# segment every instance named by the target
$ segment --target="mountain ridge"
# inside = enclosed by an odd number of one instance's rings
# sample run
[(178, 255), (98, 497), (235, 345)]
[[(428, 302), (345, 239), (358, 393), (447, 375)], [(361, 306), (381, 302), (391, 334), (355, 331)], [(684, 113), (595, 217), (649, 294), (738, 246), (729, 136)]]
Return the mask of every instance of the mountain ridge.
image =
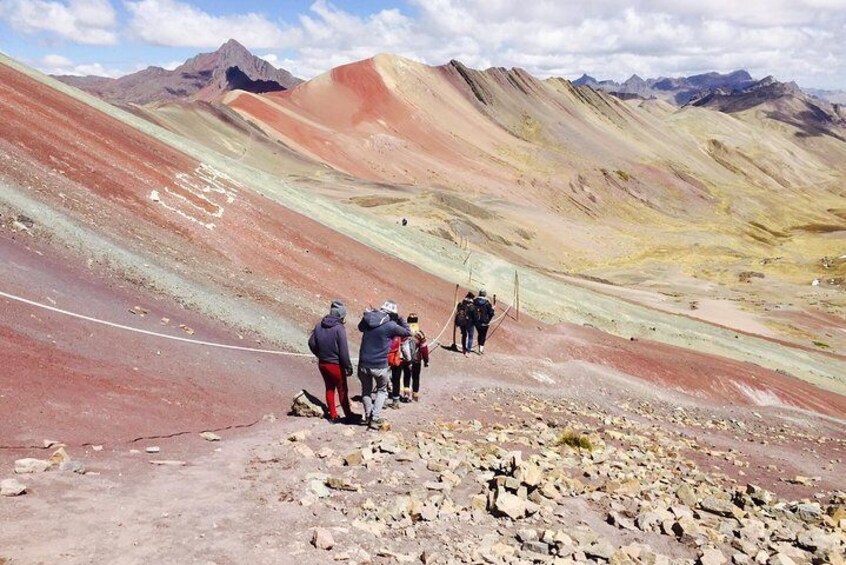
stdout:
[(55, 78), (113, 103), (122, 104), (144, 104), (182, 100), (194, 100), (213, 101), (229, 90), (241, 89), (258, 92), (282, 91), (303, 82), (285, 70), (276, 68), (267, 61), (256, 56), (235, 40), (230, 39), (214, 52), (197, 54), (171, 71), (155, 66), (115, 79), (105, 77), (60, 75)]

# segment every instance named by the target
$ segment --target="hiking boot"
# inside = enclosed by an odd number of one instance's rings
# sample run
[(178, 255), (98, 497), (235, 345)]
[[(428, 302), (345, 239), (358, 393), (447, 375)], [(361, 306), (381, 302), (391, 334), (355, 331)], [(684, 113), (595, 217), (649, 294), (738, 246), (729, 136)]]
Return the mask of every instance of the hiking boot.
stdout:
[(333, 424), (337, 424), (342, 423), (343, 420), (340, 416), (336, 415), (336, 416), (328, 418), (328, 421)]
[(377, 418), (370, 421), (368, 425), (369, 429), (377, 430), (381, 430), (388, 422), (383, 418)]
[(385, 406), (386, 408), (395, 409), (399, 409), (400, 407), (400, 400), (401, 399), (397, 398), (395, 399), (391, 399), (391, 402)]
[(482, 355), (484, 354), (484, 346), (479, 346), (479, 354)]
[(408, 396), (404, 396), (400, 398), (400, 402), (405, 403), (409, 403), (411, 402), (411, 398), (407, 397)]
[(419, 400), (419, 393), (415, 392), (414, 392), (412, 396), (414, 402), (418, 402)]

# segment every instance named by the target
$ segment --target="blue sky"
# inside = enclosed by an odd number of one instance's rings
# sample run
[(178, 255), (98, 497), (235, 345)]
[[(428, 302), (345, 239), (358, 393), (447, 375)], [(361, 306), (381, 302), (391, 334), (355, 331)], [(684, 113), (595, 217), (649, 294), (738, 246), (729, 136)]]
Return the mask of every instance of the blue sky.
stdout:
[(770, 74), (817, 88), (846, 89), (846, 0), (602, 0), (570, 2), (563, 0), (410, 0), (404, 1), (254, 0), (247, 3), (229, 0), (0, 0), (0, 50), (44, 71), (56, 73), (121, 75), (152, 65), (172, 67), (199, 52), (211, 51), (231, 37), (248, 46), (253, 52), (305, 79), (338, 65), (388, 51), (431, 64), (442, 64), (454, 58), (479, 69), (491, 66), (522, 67), (540, 77), (555, 76), (574, 78), (585, 72), (600, 78), (624, 79), (634, 73), (647, 77), (686, 75), (710, 70), (725, 71), (744, 68), (759, 78)]

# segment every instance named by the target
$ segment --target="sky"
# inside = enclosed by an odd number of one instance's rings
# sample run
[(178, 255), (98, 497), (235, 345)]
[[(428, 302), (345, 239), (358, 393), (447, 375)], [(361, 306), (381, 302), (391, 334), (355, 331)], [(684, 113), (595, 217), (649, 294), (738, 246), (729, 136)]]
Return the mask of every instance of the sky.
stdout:
[(541, 78), (556, 76), (573, 79), (585, 73), (600, 79), (624, 80), (635, 73), (642, 77), (681, 76), (714, 70), (724, 72), (744, 68), (757, 78), (771, 75), (811, 88), (846, 89), (846, 0), (413, 0), (252, 0), (248, 2), (229, 0), (0, 0), (0, 51), (49, 73), (119, 76), (153, 65), (172, 68), (199, 52), (212, 51), (232, 37), (258, 55), (306, 80), (341, 64), (389, 52), (437, 66), (455, 58), (474, 68), (521, 67)]

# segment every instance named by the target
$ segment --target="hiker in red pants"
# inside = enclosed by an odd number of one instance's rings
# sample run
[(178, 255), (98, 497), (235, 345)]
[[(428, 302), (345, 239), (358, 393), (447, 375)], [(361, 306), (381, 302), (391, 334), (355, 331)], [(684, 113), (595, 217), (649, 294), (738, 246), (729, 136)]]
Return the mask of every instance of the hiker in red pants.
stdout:
[[(329, 315), (325, 316), (316, 326), (310, 336), (308, 343), (310, 350), (319, 360), (319, 370), (324, 380), (326, 391), (326, 401), (329, 412), (329, 419), (334, 423), (346, 421), (351, 423), (360, 419), (360, 415), (352, 413), (349, 399), (347, 378), (353, 374), (353, 368), (350, 358), (345, 324), (346, 308), (341, 301), (336, 300), (331, 303)], [(345, 417), (343, 421), (338, 415), (335, 399), (335, 390), (338, 391), (339, 400)]]

